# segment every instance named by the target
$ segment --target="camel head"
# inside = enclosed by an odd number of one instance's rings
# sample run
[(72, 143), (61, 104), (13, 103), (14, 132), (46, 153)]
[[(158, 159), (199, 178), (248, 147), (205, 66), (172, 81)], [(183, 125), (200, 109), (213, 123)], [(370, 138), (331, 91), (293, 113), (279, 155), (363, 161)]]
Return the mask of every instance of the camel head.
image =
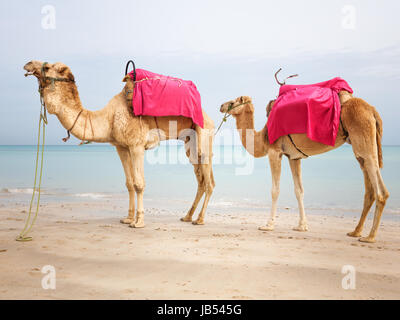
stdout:
[(40, 80), (44, 82), (43, 77), (58, 78), (63, 78), (67, 79), (72, 82), (74, 81), (74, 77), (71, 72), (70, 68), (61, 62), (57, 62), (53, 64), (49, 63), (44, 63), (40, 61), (33, 60), (24, 65), (24, 70), (26, 70), (25, 76), (34, 75)]
[[(53, 64), (49, 63), (44, 63), (40, 61), (33, 60), (25, 64), (24, 69), (26, 71), (25, 76), (33, 75), (38, 79), (42, 92), (46, 94), (48, 102), (57, 98), (60, 93), (57, 88), (59, 83), (69, 84), (74, 82), (74, 77), (69, 67), (62, 63), (58, 62)], [(53, 114), (59, 112), (56, 109), (56, 104), (50, 103), (46, 103), (46, 107), (49, 113)], [(50, 88), (50, 90), (46, 89)]]
[(233, 116), (241, 114), (243, 112), (249, 112), (253, 113), (254, 111), (254, 107), (253, 107), (251, 98), (247, 96), (242, 96), (240, 97), (239, 97), (234, 100), (229, 101), (222, 104), (220, 110), (221, 113), (225, 113), (233, 115)]

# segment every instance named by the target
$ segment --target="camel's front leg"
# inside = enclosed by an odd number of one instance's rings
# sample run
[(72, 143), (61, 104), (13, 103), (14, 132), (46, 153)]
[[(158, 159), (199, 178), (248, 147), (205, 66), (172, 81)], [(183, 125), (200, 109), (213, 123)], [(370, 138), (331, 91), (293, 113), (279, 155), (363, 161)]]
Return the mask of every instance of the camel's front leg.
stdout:
[(299, 159), (297, 160), (289, 160), (290, 166), (292, 173), (294, 183), (295, 191), (296, 198), (297, 198), (300, 217), (299, 225), (297, 227), (293, 228), (293, 230), (298, 231), (307, 231), (308, 229), (306, 217), (305, 213), (303, 200), (304, 196), (304, 192), (302, 183), (301, 166), (301, 160)]
[(270, 231), (274, 230), (275, 219), (277, 208), (277, 201), (279, 196), (280, 188), (281, 165), (281, 161), (282, 155), (272, 149), (268, 154), (269, 160), (272, 179), (272, 188), (271, 193), (272, 199), (270, 220), (268, 222), (266, 226), (259, 227), (259, 230), (264, 231)]
[(143, 195), (145, 186), (144, 173), (144, 147), (142, 146), (129, 147), (133, 165), (133, 186), (136, 193), (137, 199), (137, 206), (136, 221), (133, 221), (129, 227), (140, 228), (144, 227), (144, 218)]
[(129, 194), (129, 204), (128, 217), (120, 220), (121, 223), (128, 224), (134, 222), (135, 208), (135, 193), (133, 179), (133, 170), (132, 161), (129, 149), (120, 146), (116, 146), (116, 148), (122, 164), (126, 178), (126, 186), (128, 190)]

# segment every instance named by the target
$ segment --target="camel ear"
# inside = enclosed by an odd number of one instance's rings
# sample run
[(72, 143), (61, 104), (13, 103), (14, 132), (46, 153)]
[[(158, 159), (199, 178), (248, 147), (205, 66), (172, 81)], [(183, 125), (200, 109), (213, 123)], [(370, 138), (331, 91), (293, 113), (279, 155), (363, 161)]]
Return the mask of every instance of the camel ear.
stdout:
[(131, 79), (129, 75), (128, 74), (126, 75), (125, 76), (122, 81), (122, 82), (126, 82)]
[(68, 72), (67, 78), (71, 81), (75, 82), (73, 81), (75, 81), (73, 74), (70, 72)]
[(63, 76), (65, 76), (71, 81), (75, 81), (74, 77), (71, 72), (68, 66), (65, 65), (61, 63), (56, 63), (55, 65), (54, 63), (55, 69), (56, 71)]
[(249, 102), (251, 100), (250, 97), (246, 96), (241, 96), (240, 98), (240, 102), (243, 103)]
[(67, 66), (62, 63), (57, 62), (57, 64), (56, 62), (53, 66), (55, 67), (56, 72), (61, 73), (59, 74), (63, 74), (68, 68)]

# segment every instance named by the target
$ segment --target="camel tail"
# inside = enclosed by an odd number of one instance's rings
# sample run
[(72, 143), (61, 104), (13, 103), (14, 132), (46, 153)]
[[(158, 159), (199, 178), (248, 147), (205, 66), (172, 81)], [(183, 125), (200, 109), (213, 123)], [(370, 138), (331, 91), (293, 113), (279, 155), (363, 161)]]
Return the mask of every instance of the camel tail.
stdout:
[(376, 121), (376, 139), (378, 156), (379, 166), (381, 168), (383, 167), (383, 163), (382, 146), (381, 139), (382, 141), (382, 135), (383, 131), (382, 120), (378, 112), (377, 112), (374, 107), (373, 113), (374, 111), (374, 117)]

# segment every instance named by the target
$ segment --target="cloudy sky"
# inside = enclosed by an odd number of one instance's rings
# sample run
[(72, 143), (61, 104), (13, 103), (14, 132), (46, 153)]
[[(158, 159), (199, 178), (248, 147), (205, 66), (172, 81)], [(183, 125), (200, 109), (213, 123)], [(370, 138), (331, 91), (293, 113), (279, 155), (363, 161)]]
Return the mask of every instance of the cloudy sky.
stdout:
[[(299, 73), (300, 77), (290, 82), (302, 84), (325, 81), (338, 75), (348, 81), (357, 96), (362, 97), (377, 108), (384, 121), (384, 144), (400, 144), (397, 132), (400, 110), (398, 93), (400, 85), (400, 21), (398, 17), (400, 1), (339, 0), (335, 1), (260, 1), (212, 0), (194, 1), (182, 0), (154, 1), (18, 1), (2, 0), (0, 6), (0, 39), (2, 46), (0, 53), (0, 144), (34, 144), (36, 139), (39, 100), (36, 81), (32, 78), (24, 78), (22, 68), (25, 63), (33, 59), (52, 62), (61, 61), (71, 67), (77, 81), (82, 102), (87, 109), (94, 110), (104, 106), (110, 98), (122, 89), (122, 79), (126, 61), (133, 58), (137, 67), (194, 81), (201, 92), (203, 107), (216, 123), (222, 118), (218, 110), (221, 103), (241, 95), (251, 95), (255, 104), (256, 128), (260, 128), (266, 123), (265, 110), (266, 103), (277, 95), (278, 88), (273, 77), (274, 72), (281, 66), (285, 75)], [(66, 132), (52, 115), (47, 132), (47, 143), (59, 145)], [(47, 17), (49, 4), (55, 13), (55, 25)], [(232, 121), (225, 126), (234, 127)]]

